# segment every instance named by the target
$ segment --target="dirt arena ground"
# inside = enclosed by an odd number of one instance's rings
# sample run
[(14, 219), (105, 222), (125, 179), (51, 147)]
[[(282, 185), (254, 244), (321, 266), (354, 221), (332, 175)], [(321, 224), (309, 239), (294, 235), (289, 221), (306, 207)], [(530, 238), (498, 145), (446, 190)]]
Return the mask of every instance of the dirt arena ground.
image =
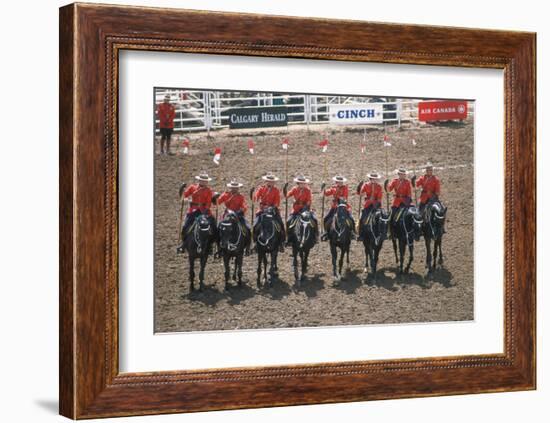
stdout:
[[(313, 179), (314, 206), (319, 216), (321, 211), (320, 187), (323, 171), (323, 157), (317, 145), (324, 135), (329, 136), (328, 174), (342, 173), (350, 179), (350, 191), (355, 190), (362, 168), (364, 174), (371, 170), (385, 171), (385, 152), (382, 141), (383, 130), (372, 128), (366, 132), (366, 155), (360, 156), (360, 144), (363, 138), (363, 129), (346, 127), (329, 129), (313, 125), (309, 133), (304, 126), (292, 126), (287, 130), (221, 131), (212, 133), (212, 138), (207, 139), (206, 134), (191, 134), (190, 156), (181, 154), (181, 143), (173, 141), (174, 156), (155, 155), (155, 332), (165, 332), (323, 326), (472, 320), (474, 316), (473, 241), (473, 121), (463, 123), (417, 126), (387, 127), (392, 146), (388, 148), (388, 160), (390, 172), (402, 165), (419, 170), (422, 163), (432, 161), (442, 182), (442, 200), (448, 207), (447, 231), (443, 240), (444, 266), (429, 277), (425, 277), (425, 248), (423, 240), (415, 244), (415, 256), (410, 275), (398, 277), (390, 240), (386, 241), (381, 252), (377, 284), (369, 285), (363, 282), (364, 255), (362, 245), (353, 241), (351, 255), (351, 268), (338, 288), (333, 286), (328, 243), (319, 243), (311, 253), (309, 277), (299, 290), (295, 290), (289, 247), (279, 258), (280, 280), (270, 289), (256, 289), (256, 255), (245, 257), (243, 268), (245, 284), (242, 288), (234, 286), (224, 293), (223, 264), (210, 258), (206, 270), (205, 291), (189, 293), (187, 257), (174, 253), (178, 241), (179, 187), (183, 181), (190, 183), (193, 175), (204, 169), (215, 177), (214, 188), (218, 191), (232, 176), (245, 183), (244, 191), (248, 192), (252, 182), (259, 183), (261, 175), (268, 171), (276, 172), (284, 182), (284, 156), (280, 141), (286, 136), (290, 137), (289, 174), (303, 173)], [(254, 135), (257, 160), (253, 176), (253, 156), (248, 153), (247, 144), (250, 135)], [(213, 149), (218, 146), (222, 148), (222, 164), (218, 168), (212, 163)], [(351, 200), (356, 217), (358, 197), (354, 196)], [(417, 139), (414, 147), (411, 138)]]

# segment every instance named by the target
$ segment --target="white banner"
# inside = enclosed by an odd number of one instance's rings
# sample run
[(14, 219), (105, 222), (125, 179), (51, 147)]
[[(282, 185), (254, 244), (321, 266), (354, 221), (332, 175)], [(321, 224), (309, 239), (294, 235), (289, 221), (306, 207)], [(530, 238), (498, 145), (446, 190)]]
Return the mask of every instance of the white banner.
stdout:
[(369, 103), (361, 105), (330, 105), (329, 114), (329, 120), (331, 124), (347, 125), (354, 124), (374, 124), (383, 122), (383, 105), (379, 103), (375, 103), (367, 104)]

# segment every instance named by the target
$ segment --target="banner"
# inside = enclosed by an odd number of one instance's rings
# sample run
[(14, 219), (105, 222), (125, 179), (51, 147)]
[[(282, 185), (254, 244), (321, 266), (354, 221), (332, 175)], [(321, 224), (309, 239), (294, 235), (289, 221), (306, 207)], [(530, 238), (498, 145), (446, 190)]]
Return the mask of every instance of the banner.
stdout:
[(329, 120), (331, 124), (343, 125), (364, 124), (375, 124), (383, 122), (383, 104), (377, 103), (367, 104), (362, 105), (330, 105), (329, 112)]
[(239, 109), (230, 109), (228, 112), (229, 125), (230, 129), (253, 128), (271, 127), (282, 126), (287, 126), (288, 120), (287, 109), (285, 105), (281, 107), (259, 107)]
[(434, 121), (460, 119), (467, 119), (467, 112), (468, 108), (467, 101), (427, 101), (418, 103), (418, 119), (423, 122)]

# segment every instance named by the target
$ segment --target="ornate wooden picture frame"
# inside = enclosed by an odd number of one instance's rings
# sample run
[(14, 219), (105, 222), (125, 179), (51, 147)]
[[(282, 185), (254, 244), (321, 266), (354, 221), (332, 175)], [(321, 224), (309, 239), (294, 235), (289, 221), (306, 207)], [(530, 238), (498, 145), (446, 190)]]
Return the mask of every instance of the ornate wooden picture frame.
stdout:
[[(351, 401), (535, 389), (535, 255), (536, 251), (535, 34), (531, 33), (268, 16), (84, 4), (71, 4), (60, 9), (60, 414), (74, 419)], [(139, 50), (408, 64), (504, 69), (505, 153), (504, 353), (500, 354), (257, 367), (120, 374), (118, 362), (118, 108), (118, 57), (120, 50)]]

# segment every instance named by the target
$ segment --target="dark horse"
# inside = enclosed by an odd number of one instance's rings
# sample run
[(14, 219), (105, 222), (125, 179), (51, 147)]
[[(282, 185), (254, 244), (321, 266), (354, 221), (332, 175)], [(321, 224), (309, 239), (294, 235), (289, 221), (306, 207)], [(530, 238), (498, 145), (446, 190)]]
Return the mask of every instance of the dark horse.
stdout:
[[(399, 265), (399, 274), (408, 273), (414, 257), (414, 242), (419, 241), (422, 229), (422, 219), (416, 207), (411, 206), (401, 208), (396, 210), (391, 222), (393, 233), (392, 242), (396, 261)], [(407, 245), (409, 250), (409, 258), (405, 269), (403, 269), (405, 252)], [(399, 244), (399, 258), (397, 252), (397, 241)]]
[[(423, 215), (423, 232), (426, 248), (426, 267), (429, 273), (436, 269), (436, 263), (442, 266), (443, 264), (443, 256), (441, 247), (443, 234), (445, 233), (444, 226), (446, 217), (447, 207), (444, 207), (438, 200), (427, 203)], [(432, 262), (431, 245), (432, 239), (434, 244), (433, 253), (433, 265)], [(439, 252), (439, 260), (437, 260), (438, 250)]]
[(249, 248), (251, 239), (250, 230), (244, 224), (240, 222), (239, 216), (235, 212), (228, 210), (223, 220), (218, 225), (219, 253), (223, 259), (225, 282), (225, 289), (229, 289), (230, 269), (230, 261), (234, 258), (234, 269), (232, 277), (233, 281), (238, 281), (238, 286), (242, 285), (242, 266), (245, 250)]
[[(316, 224), (313, 218), (311, 211), (304, 209), (296, 216), (288, 228), (288, 242), (292, 245), (293, 265), (296, 286), (300, 288), (300, 282), (304, 281), (308, 266), (308, 258), (311, 250), (314, 246), (316, 242), (317, 234)], [(301, 263), (301, 276), (298, 268), (298, 256), (300, 257)]]
[(365, 265), (364, 270), (365, 276), (368, 276), (369, 261), (373, 277), (376, 278), (377, 266), (380, 251), (382, 247), (383, 243), (387, 236), (387, 233), (389, 217), (387, 213), (384, 209), (379, 208), (371, 211), (367, 216), (365, 220), (360, 222), (359, 231), (363, 238), (363, 242), (365, 253)]
[[(349, 268), (349, 254), (352, 235), (352, 222), (347, 207), (347, 203), (344, 199), (340, 199), (330, 225), (328, 235), (332, 260), (333, 274), (334, 282), (338, 283), (342, 278), (341, 274), (343, 265), (344, 256), (347, 256), (347, 264)], [(340, 249), (339, 264), (337, 268), (338, 253), (338, 249)]]
[[(270, 286), (278, 276), (277, 263), (277, 259), (280, 245), (283, 241), (283, 233), (284, 229), (279, 224), (275, 215), (276, 211), (273, 207), (269, 207), (260, 213), (257, 224), (254, 228), (254, 239), (258, 256), (257, 279), (257, 284), (258, 288), (261, 286), (262, 264), (264, 268), (264, 282)], [(267, 268), (268, 254), (271, 258), (269, 274), (269, 279)]]
[(204, 272), (209, 254), (211, 251), (213, 242), (216, 238), (216, 232), (215, 224), (212, 217), (207, 214), (201, 214), (196, 217), (194, 221), (182, 236), (183, 241), (181, 253), (184, 250), (188, 252), (189, 266), (190, 291), (194, 291), (194, 285), (195, 273), (194, 266), (196, 258), (200, 260), (199, 282), (200, 284), (199, 288), (202, 291), (204, 287)]

